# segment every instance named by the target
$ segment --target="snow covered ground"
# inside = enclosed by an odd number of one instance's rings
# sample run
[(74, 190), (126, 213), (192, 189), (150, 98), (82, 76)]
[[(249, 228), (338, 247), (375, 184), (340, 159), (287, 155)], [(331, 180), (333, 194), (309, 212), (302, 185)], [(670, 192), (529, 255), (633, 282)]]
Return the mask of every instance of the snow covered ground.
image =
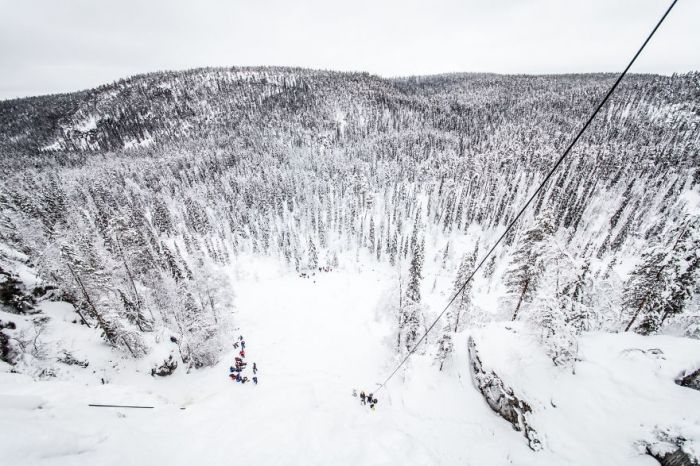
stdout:
[[(445, 372), (438, 372), (430, 355), (416, 357), (379, 393), (377, 411), (371, 411), (350, 395), (353, 389), (370, 391), (393, 369), (394, 362), (392, 323), (381, 308), (390, 274), (386, 269), (356, 268), (319, 274), (307, 279), (279, 271), (269, 264), (256, 264), (232, 274), (236, 297), (235, 321), (246, 341), (246, 361), (258, 363), (260, 385), (238, 385), (227, 378), (235, 349), (216, 367), (160, 378), (147, 376), (151, 363), (122, 361), (104, 349), (105, 358), (84, 369), (76, 368), (61, 380), (34, 381), (28, 376), (0, 371), (0, 463), (16, 465), (136, 464), (385, 465), (618, 464), (651, 465), (656, 463), (629, 442), (651, 430), (654, 418), (665, 424), (677, 418), (687, 436), (700, 434), (700, 393), (673, 385), (674, 372), (700, 355), (700, 342), (663, 337), (622, 339), (613, 335), (589, 335), (582, 342), (583, 359), (574, 375), (543, 368), (542, 359), (510, 359), (493, 338), (484, 351), (493, 355), (493, 364), (512, 363), (508, 376), (519, 377), (524, 390), (544, 406), (535, 412), (536, 425), (546, 430), (545, 450), (531, 452), (523, 435), (493, 413), (471, 382), (467, 357), (467, 335), (457, 341), (454, 359)], [(668, 360), (621, 352), (628, 345), (663, 348)], [(89, 408), (88, 403), (151, 405), (154, 409)], [(503, 335), (502, 327), (478, 331), (483, 341), (490, 335)], [(558, 408), (544, 408), (550, 393)], [(109, 384), (100, 384), (103, 374), (109, 374)], [(91, 331), (74, 325), (79, 333)], [(442, 300), (437, 293), (429, 299)]]
[(522, 399), (533, 409), (527, 419), (543, 445), (543, 457), (559, 458), (553, 464), (657, 464), (652, 458), (641, 456), (647, 444), (659, 444), (659, 434), (688, 439), (687, 447), (697, 455), (700, 447), (700, 392), (673, 383), (684, 370), (695, 367), (700, 361), (700, 341), (670, 336), (645, 337), (632, 333), (614, 334), (598, 332), (585, 334), (580, 338), (577, 362), (572, 369), (556, 368), (538, 343), (537, 331), (520, 322), (492, 324), (472, 333), (484, 365), (497, 374)]

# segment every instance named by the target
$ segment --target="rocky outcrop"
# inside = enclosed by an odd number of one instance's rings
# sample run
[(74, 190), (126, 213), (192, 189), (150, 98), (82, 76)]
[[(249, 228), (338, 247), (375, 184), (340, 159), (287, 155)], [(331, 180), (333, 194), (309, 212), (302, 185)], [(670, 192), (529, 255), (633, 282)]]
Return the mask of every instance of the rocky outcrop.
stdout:
[(152, 376), (158, 376), (162, 377), (171, 375), (176, 369), (178, 365), (177, 362), (173, 358), (171, 354), (168, 359), (163, 362), (162, 364), (156, 367), (152, 368), (151, 373)]
[(676, 451), (663, 454), (655, 453), (650, 450), (647, 450), (648, 454), (653, 457), (663, 466), (700, 466), (700, 464), (692, 459), (689, 455), (679, 448)]
[(3, 332), (4, 329), (13, 330), (16, 328), (15, 324), (12, 322), (4, 322), (0, 319), (0, 360), (8, 363), (13, 365), (13, 360), (15, 355), (13, 350), (10, 344), (10, 336)]
[(657, 433), (657, 441), (652, 443), (646, 443), (646, 453), (654, 458), (663, 466), (700, 466), (700, 464), (695, 456), (688, 452), (688, 440), (682, 436), (661, 431)]
[(523, 432), (528, 441), (529, 447), (534, 451), (540, 450), (542, 446), (537, 433), (530, 423), (529, 416), (532, 411), (530, 404), (515, 394), (512, 388), (507, 385), (495, 372), (484, 367), (473, 338), (469, 337), (469, 355), (472, 379), (476, 387), (482, 394), (490, 407), (497, 413), (511, 424), (516, 431)]
[(697, 390), (700, 390), (700, 368), (693, 371), (687, 371), (680, 375), (675, 381), (679, 385)]
[(33, 311), (36, 302), (33, 296), (28, 293), (23, 283), (14, 275), (6, 271), (0, 266), (0, 309), (11, 313), (20, 314), (24, 314)]

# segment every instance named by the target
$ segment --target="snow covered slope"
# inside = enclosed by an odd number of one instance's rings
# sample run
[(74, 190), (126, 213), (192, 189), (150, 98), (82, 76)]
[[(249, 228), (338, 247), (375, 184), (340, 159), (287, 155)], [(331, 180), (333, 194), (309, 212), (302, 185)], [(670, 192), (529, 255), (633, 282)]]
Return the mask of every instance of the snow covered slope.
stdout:
[(561, 464), (646, 464), (639, 456), (650, 445), (658, 444), (664, 436), (685, 438), (688, 453), (700, 454), (700, 392), (677, 385), (674, 381), (686, 368), (696, 366), (700, 361), (700, 341), (668, 336), (645, 337), (631, 333), (616, 334), (596, 333), (584, 334), (579, 341), (577, 360), (572, 370), (554, 367), (538, 342), (537, 331), (521, 323), (491, 324), (473, 333), (473, 338), (484, 368), (496, 374), (507, 386), (512, 387), (518, 399), (526, 401), (532, 411), (526, 415), (530, 427), (535, 430), (546, 454), (558, 457)]
[[(0, 449), (7, 464), (231, 464), (426, 464), (505, 463), (510, 455), (530, 457), (531, 452), (509, 425), (491, 413), (470, 383), (465, 358), (460, 363), (462, 370), (450, 375), (439, 373), (428, 361), (418, 360), (404, 388), (400, 382), (379, 394), (378, 410), (372, 411), (350, 395), (353, 389), (373, 390), (375, 382), (386, 374), (394, 357), (387, 340), (393, 329), (376, 308), (385, 287), (386, 273), (369, 269), (323, 273), (307, 279), (277, 272), (268, 265), (236, 280), (238, 318), (246, 343), (246, 359), (259, 365), (259, 386), (235, 384), (226, 376), (234, 351), (218, 366), (189, 373), (178, 372), (167, 378), (150, 378), (128, 369), (132, 361), (120, 360), (110, 383), (103, 386), (89, 367), (69, 382), (55, 380), (39, 382), (20, 374), (0, 373), (0, 398), (2, 402)], [(153, 405), (153, 411), (87, 407), (88, 403)]]
[[(370, 391), (394, 367), (394, 326), (380, 305), (391, 277), (389, 268), (356, 266), (303, 278), (278, 268), (273, 261), (251, 261), (230, 272), (236, 291), (237, 330), (230, 335), (231, 344), (242, 333), (246, 342), (246, 361), (259, 365), (259, 386), (234, 384), (227, 376), (235, 349), (217, 366), (160, 378), (148, 377), (145, 361), (135, 362), (104, 346), (90, 350), (95, 357), (87, 368), (75, 368), (55, 380), (36, 381), (25, 375), (0, 371), (0, 448), (4, 465), (144, 464), (355, 465), (362, 464), (413, 465), (591, 464), (652, 465), (638, 441), (650, 439), (655, 429), (674, 428), (687, 437), (698, 440), (700, 393), (673, 384), (673, 377), (700, 354), (700, 342), (680, 338), (593, 334), (583, 336), (575, 375), (553, 367), (524, 325), (493, 325), (473, 333), (486, 364), (513, 384), (534, 404), (534, 424), (543, 437), (544, 449), (532, 452), (523, 436), (492, 411), (471, 381), (467, 349), (467, 333), (458, 334), (454, 358), (443, 372), (438, 371), (431, 354), (417, 356), (378, 395), (378, 408), (373, 412), (350, 395), (353, 389)], [(149, 405), (154, 409), (89, 408), (87, 403)], [(78, 325), (74, 338), (94, 338), (94, 333)], [(644, 353), (630, 348), (658, 348), (664, 353)], [(99, 382), (108, 368), (109, 384)]]

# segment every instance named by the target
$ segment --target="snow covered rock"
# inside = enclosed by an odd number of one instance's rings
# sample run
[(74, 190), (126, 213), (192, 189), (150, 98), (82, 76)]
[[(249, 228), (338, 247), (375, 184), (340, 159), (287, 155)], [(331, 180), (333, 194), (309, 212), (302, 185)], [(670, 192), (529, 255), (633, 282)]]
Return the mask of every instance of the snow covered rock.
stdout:
[(35, 298), (28, 293), (24, 284), (18, 277), (0, 267), (0, 308), (8, 312), (21, 314), (31, 312), (34, 308)]
[(161, 377), (172, 375), (178, 366), (177, 361), (173, 359), (172, 354), (167, 359), (163, 361), (163, 363), (151, 369), (151, 376), (155, 376), (157, 375)]
[(662, 431), (657, 434), (658, 440), (651, 443), (646, 443), (646, 451), (648, 455), (653, 457), (663, 466), (700, 466), (690, 441), (683, 437), (668, 431)]
[(693, 371), (686, 371), (680, 376), (676, 379), (676, 383), (679, 385), (697, 390), (700, 390), (700, 368)]
[(667, 452), (656, 452), (650, 449), (649, 451), (649, 455), (655, 458), (663, 466), (698, 466), (699, 464), (680, 448)]
[(523, 432), (531, 449), (537, 451), (541, 449), (541, 442), (536, 431), (532, 426), (531, 416), (532, 408), (528, 402), (515, 392), (513, 388), (507, 385), (501, 377), (482, 362), (474, 337), (469, 337), (469, 356), (472, 378), (476, 386), (483, 395), (490, 407), (502, 417), (512, 424), (513, 428), (517, 431)]
[(12, 322), (3, 323), (0, 319), (0, 361), (4, 361), (11, 364), (12, 358), (12, 350), (10, 344), (10, 339), (9, 335), (5, 334), (3, 331), (4, 328), (14, 329), (16, 325)]
[(668, 336), (642, 336), (630, 332), (622, 333), (584, 332), (578, 339), (575, 366), (566, 368), (554, 365), (539, 340), (541, 330), (523, 322), (492, 323), (472, 332), (469, 343), (470, 365), (474, 382), (490, 406), (526, 436), (531, 448), (541, 447), (540, 456), (552, 453), (565, 460), (562, 464), (648, 464), (644, 457), (652, 456), (664, 465), (696, 465), (700, 447), (700, 393), (679, 386), (682, 379), (693, 380), (693, 372), (684, 369), (696, 367), (700, 344), (697, 340)]

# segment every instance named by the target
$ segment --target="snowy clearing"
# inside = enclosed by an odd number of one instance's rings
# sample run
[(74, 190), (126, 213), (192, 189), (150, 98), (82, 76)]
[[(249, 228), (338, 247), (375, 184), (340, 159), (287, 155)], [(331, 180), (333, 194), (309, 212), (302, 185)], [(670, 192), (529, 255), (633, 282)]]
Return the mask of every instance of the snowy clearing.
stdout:
[[(497, 325), (474, 333), (491, 365), (513, 381), (537, 404), (533, 421), (546, 437), (543, 451), (531, 452), (524, 437), (490, 409), (470, 380), (466, 335), (456, 341), (455, 357), (445, 372), (438, 372), (430, 355), (418, 356), (379, 393), (377, 411), (371, 411), (350, 395), (353, 388), (372, 391), (372, 384), (386, 376), (395, 363), (391, 327), (378, 305), (386, 288), (387, 272), (367, 269), (321, 273), (306, 279), (262, 266), (247, 275), (235, 277), (236, 320), (246, 341), (246, 361), (258, 363), (260, 385), (238, 385), (227, 377), (235, 349), (216, 367), (152, 379), (132, 362), (120, 360), (109, 384), (101, 385), (94, 366), (74, 371), (72, 380), (35, 381), (24, 375), (0, 372), (0, 446), (5, 464), (21, 465), (132, 464), (372, 464), (422, 465), (429, 464), (611, 464), (654, 465), (633, 442), (648, 437), (654, 427), (651, 423), (677, 421), (686, 436), (700, 437), (700, 392), (676, 386), (672, 378), (700, 352), (700, 342), (686, 339), (595, 334), (584, 336), (576, 375), (560, 372), (541, 356), (531, 338), (518, 337), (519, 346), (509, 345), (508, 331)], [(155, 409), (89, 408), (88, 403), (148, 405)], [(627, 347), (662, 347), (663, 358), (626, 351)], [(104, 348), (105, 364), (110, 352)], [(614, 422), (622, 416), (629, 422)]]

